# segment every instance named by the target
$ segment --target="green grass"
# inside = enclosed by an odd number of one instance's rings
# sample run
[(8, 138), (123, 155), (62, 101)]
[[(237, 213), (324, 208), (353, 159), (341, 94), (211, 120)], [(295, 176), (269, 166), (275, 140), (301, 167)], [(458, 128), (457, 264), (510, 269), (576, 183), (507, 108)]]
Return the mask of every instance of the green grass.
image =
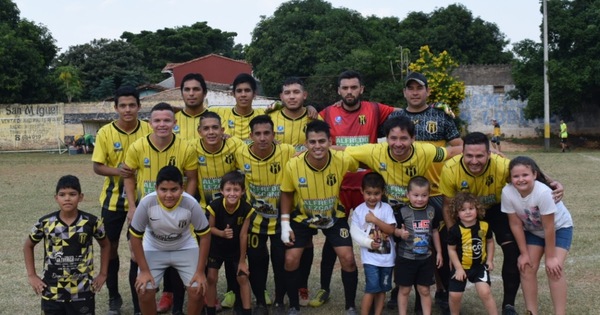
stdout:
[[(3, 283), (0, 288), (1, 314), (38, 314), (40, 300), (29, 287), (23, 262), (22, 245), (34, 222), (43, 215), (57, 208), (53, 198), (56, 182), (61, 175), (72, 174), (80, 178), (85, 196), (80, 208), (97, 215), (101, 214), (98, 200), (103, 178), (92, 173), (91, 155), (64, 155), (41, 153), (25, 154), (0, 154), (0, 209), (2, 216), (0, 223), (0, 234), (3, 244), (0, 248), (0, 279)], [(599, 191), (597, 181), (600, 176), (600, 152), (577, 150), (570, 153), (521, 152), (517, 155), (528, 155), (534, 158), (548, 174), (562, 183), (565, 188), (565, 203), (571, 212), (575, 222), (573, 246), (566, 263), (566, 272), (568, 279), (568, 314), (591, 314), (600, 308), (600, 301), (597, 297), (597, 285), (600, 281), (599, 263), (600, 247), (598, 232), (600, 213), (597, 209)], [(343, 314), (344, 302), (338, 263), (332, 279), (332, 300), (319, 309), (303, 308), (302, 314)], [(120, 290), (125, 299), (123, 314), (132, 314), (127, 278), (129, 253), (123, 236), (119, 252), (121, 256)], [(473, 287), (469, 284), (463, 300), (463, 315), (481, 314), (482, 307)], [(541, 270), (539, 274), (540, 284), (540, 314), (552, 314), (552, 308), (545, 275)], [(315, 260), (309, 283), (311, 294), (315, 293), (319, 286), (320, 237), (315, 239)], [(501, 261), (501, 250), (497, 247), (496, 268), (492, 274), (494, 296), (499, 306), (502, 296), (502, 285), (500, 277)], [(97, 297), (97, 314), (105, 314), (107, 310), (107, 291), (104, 287)], [(359, 284), (356, 302), (359, 307), (364, 287), (364, 277), (361, 264), (358, 258)], [(42, 246), (36, 246), (36, 269), (41, 273)], [(517, 301), (517, 309), (523, 314), (523, 300), (520, 292)], [(224, 280), (219, 283), (219, 293), (224, 294)], [(386, 310), (384, 314), (396, 314), (397, 311)], [(272, 281), (269, 281), (269, 289), (273, 295)], [(509, 158), (518, 154), (508, 153)], [(434, 315), (439, 312), (434, 308)], [(357, 247), (355, 253), (359, 257)]]

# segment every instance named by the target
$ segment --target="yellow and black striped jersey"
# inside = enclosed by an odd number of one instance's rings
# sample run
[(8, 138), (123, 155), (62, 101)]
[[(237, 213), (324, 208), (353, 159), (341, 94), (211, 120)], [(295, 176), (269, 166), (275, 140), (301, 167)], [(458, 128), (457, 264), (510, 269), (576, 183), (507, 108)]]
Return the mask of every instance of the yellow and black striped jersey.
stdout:
[(440, 184), (440, 192), (447, 197), (452, 198), (459, 192), (469, 192), (477, 196), (482, 204), (487, 208), (495, 204), (500, 204), (501, 198), (502, 190), (510, 176), (508, 165), (510, 160), (492, 153), (483, 173), (476, 175), (471, 174), (464, 163), (462, 154), (458, 155), (447, 161), (442, 170)]
[(125, 164), (129, 167), (137, 171), (137, 181), (136, 190), (137, 196), (136, 201), (150, 193), (155, 191), (155, 184), (157, 175), (161, 168), (168, 165), (175, 166), (182, 172), (190, 170), (197, 170), (196, 154), (192, 145), (187, 141), (183, 140), (174, 135), (170, 144), (162, 150), (158, 150), (150, 140), (150, 134), (139, 139), (132, 144), (127, 152), (125, 160)]
[(94, 293), (92, 289), (92, 284), (94, 277), (94, 266), (93, 239), (101, 240), (107, 237), (102, 220), (91, 214), (78, 210), (78, 216), (72, 224), (66, 224), (60, 218), (60, 211), (54, 212), (39, 219), (35, 224), (29, 235), (29, 239), (34, 243), (44, 242), (44, 271), (43, 280), (46, 285), (42, 292), (42, 299), (60, 302), (82, 301), (93, 299)]
[(293, 157), (296, 152), (292, 145), (286, 144), (273, 145), (273, 150), (271, 154), (265, 158), (260, 158), (251, 152), (252, 144), (239, 149), (236, 153), (236, 161), (238, 168), (245, 176), (247, 201), (252, 205), (255, 210), (254, 214), (251, 220), (250, 232), (255, 234), (272, 235), (280, 232), (280, 226), (278, 223), (280, 203), (280, 185), (282, 181), (284, 168), (289, 160)]
[(246, 143), (250, 143), (250, 120), (255, 117), (261, 115), (265, 114), (265, 110), (261, 108), (253, 109), (251, 113), (243, 116), (235, 112), (235, 108), (225, 107), (212, 107), (208, 110), (215, 112), (221, 117), (222, 126), (225, 133), (238, 138), (242, 140)]
[(359, 161), (374, 171), (379, 173), (383, 176), (386, 183), (386, 193), (388, 197), (388, 202), (393, 203), (397, 202), (408, 203), (407, 193), (408, 183), (412, 177), (419, 176), (424, 176), (429, 168), (436, 162), (442, 162), (446, 157), (447, 153), (445, 148), (422, 142), (414, 142), (412, 145), (412, 152), (410, 156), (403, 161), (399, 161), (392, 157), (389, 147), (387, 143), (369, 144), (352, 147), (346, 147), (346, 152)]
[(200, 137), (198, 132), (198, 128), (200, 121), (201, 116), (209, 110), (206, 109), (199, 114), (195, 115), (191, 115), (185, 112), (185, 109), (175, 113), (176, 124), (173, 129), (173, 133), (175, 133), (180, 138), (188, 140), (199, 139)]
[[(137, 127), (128, 133), (119, 128), (115, 121), (100, 128), (97, 132), (95, 146), (92, 158), (92, 161), (111, 167), (116, 168), (124, 162), (126, 153), (129, 147), (134, 141), (147, 135), (153, 131), (147, 122), (139, 120)], [(128, 205), (122, 178), (119, 176), (105, 176), (103, 187), (100, 196), (99, 200), (102, 207), (111, 211), (128, 211)]]
[(470, 269), (474, 266), (486, 264), (487, 254), (487, 241), (493, 238), (493, 234), (487, 222), (478, 220), (477, 223), (470, 227), (466, 227), (461, 223), (459, 222), (450, 228), (448, 234), (448, 245), (455, 245), (457, 253), (462, 266), (466, 270)]
[(198, 170), (198, 186), (200, 194), (200, 204), (204, 208), (220, 195), (220, 182), (222, 176), (229, 172), (237, 170), (235, 159), (235, 153), (238, 148), (245, 146), (241, 140), (235, 137), (230, 137), (222, 142), (220, 149), (214, 152), (210, 152), (205, 148), (200, 139), (191, 141), (194, 147)]
[(347, 153), (340, 151), (335, 151), (329, 150), (329, 158), (327, 164), (321, 169), (316, 169), (308, 163), (306, 152), (297, 157), (292, 158), (287, 164), (284, 171), (281, 187), (281, 191), (286, 192), (294, 192), (296, 209), (291, 214), (292, 218), (297, 222), (307, 225), (312, 228), (328, 228), (334, 225), (337, 219), (346, 217), (345, 211), (339, 200), (339, 194), (343, 177), (348, 172), (355, 172), (358, 168), (358, 162)]
[[(305, 145), (306, 137), (305, 132), (307, 123), (313, 120), (308, 117), (308, 112), (306, 109), (303, 115), (297, 118), (291, 118), (285, 114), (283, 110), (277, 110), (270, 113), (269, 114), (274, 123), (275, 135), (275, 139), (280, 143), (284, 143), (289, 144), (295, 147), (297, 152), (305, 151)], [(319, 120), (323, 119), (318, 115)]]

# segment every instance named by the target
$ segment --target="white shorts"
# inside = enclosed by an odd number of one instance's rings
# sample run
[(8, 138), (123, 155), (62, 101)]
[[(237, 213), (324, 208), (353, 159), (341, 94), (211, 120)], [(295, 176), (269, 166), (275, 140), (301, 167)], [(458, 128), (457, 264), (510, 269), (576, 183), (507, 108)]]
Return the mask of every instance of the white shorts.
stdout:
[[(187, 249), (168, 251), (145, 251), (144, 254), (152, 276), (155, 282), (154, 288), (151, 283), (147, 283), (147, 289), (156, 289), (162, 281), (165, 271), (169, 267), (174, 267), (178, 272), (184, 285), (188, 286), (197, 268), (197, 264), (199, 256), (199, 248), (190, 248), (192, 249)], [(190, 286), (194, 287), (198, 286), (198, 283), (194, 283)]]

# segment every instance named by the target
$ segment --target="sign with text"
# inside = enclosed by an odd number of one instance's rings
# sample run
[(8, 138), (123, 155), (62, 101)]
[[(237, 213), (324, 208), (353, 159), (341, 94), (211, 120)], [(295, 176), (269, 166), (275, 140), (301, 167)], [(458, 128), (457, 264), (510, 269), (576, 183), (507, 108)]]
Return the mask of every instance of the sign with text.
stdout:
[(2, 104), (0, 107), (0, 151), (19, 150), (52, 149), (56, 149), (60, 139), (64, 138), (64, 125), (63, 104), (40, 104), (32, 105)]

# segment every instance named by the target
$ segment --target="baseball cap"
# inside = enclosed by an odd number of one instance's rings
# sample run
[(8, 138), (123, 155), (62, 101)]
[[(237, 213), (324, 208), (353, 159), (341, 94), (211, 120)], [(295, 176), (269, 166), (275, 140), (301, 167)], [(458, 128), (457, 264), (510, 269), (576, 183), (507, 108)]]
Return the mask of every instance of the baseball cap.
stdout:
[(422, 74), (417, 72), (411, 72), (406, 78), (405, 83), (405, 87), (410, 81), (414, 81), (421, 85), (426, 87), (427, 88), (428, 86), (426, 77)]

